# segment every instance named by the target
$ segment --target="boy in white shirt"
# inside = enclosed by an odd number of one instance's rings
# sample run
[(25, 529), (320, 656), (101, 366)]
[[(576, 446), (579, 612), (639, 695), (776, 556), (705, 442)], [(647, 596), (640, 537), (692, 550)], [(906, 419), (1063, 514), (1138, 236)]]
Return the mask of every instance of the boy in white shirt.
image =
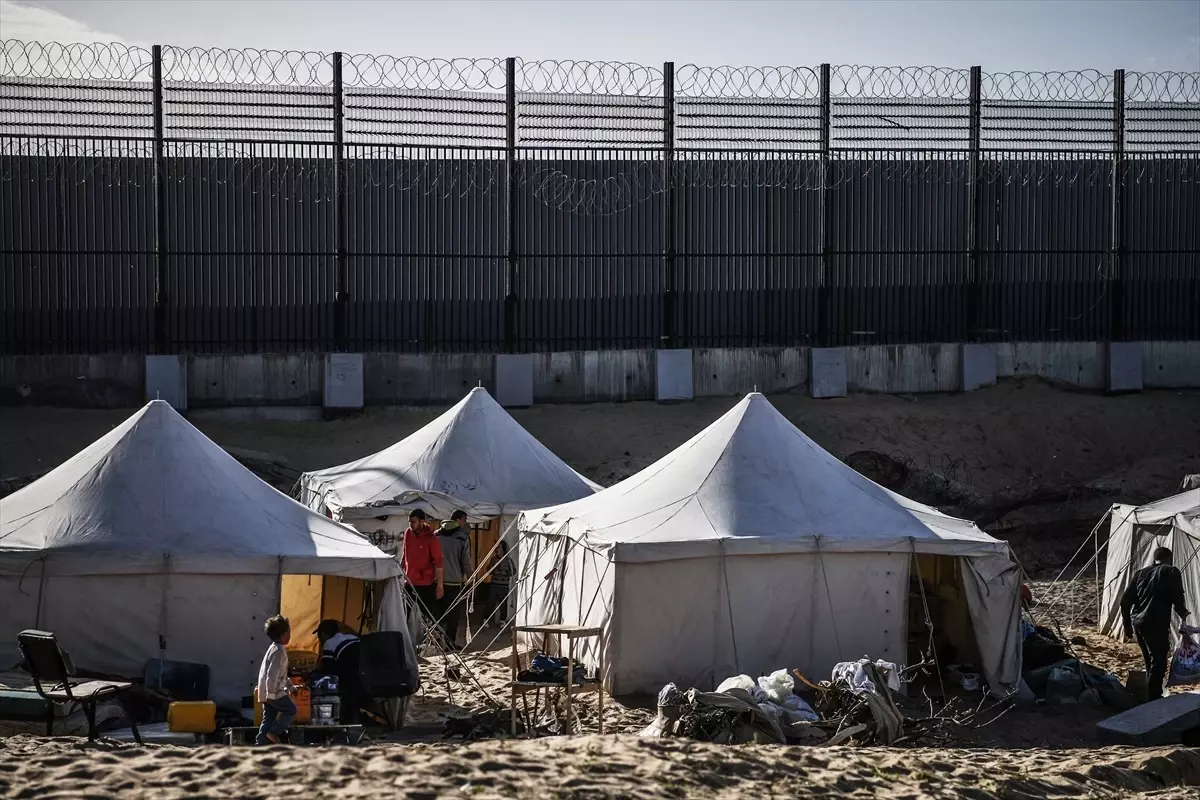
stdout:
[(264, 625), (265, 633), (271, 641), (260, 667), (257, 684), (258, 696), (263, 708), (262, 722), (256, 738), (256, 744), (280, 744), (280, 734), (287, 732), (298, 710), (290, 696), (295, 690), (288, 677), (288, 660), (286, 646), (290, 641), (290, 623), (286, 618), (278, 615), (268, 619)]

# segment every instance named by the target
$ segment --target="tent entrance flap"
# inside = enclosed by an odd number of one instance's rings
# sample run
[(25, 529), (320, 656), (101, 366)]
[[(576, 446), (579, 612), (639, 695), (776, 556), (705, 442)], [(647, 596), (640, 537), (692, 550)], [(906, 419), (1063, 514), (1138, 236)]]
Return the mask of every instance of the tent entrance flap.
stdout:
[(291, 648), (318, 652), (319, 646), (314, 631), (321, 620), (334, 619), (356, 632), (370, 630), (369, 623), (374, 617), (371, 599), (372, 594), (366, 581), (360, 579), (315, 575), (283, 575), (279, 612), (290, 620), (292, 628)]
[[(969, 613), (959, 557), (931, 554), (915, 554), (910, 572), (907, 603), (907, 664), (919, 664), (923, 658), (936, 656), (942, 669), (950, 665), (973, 665), (978, 669), (981, 662), (976, 634)], [(929, 614), (928, 621), (924, 610), (927, 603)]]

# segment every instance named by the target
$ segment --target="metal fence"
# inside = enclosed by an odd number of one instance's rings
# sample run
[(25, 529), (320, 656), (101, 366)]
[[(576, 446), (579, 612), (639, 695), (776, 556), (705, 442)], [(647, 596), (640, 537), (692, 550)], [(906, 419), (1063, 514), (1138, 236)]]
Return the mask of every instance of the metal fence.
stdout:
[(674, 346), (826, 345), (937, 341), (1200, 339), (1200, 73), (985, 73), (980, 68), (716, 67), (495, 59), (427, 60), (332, 53), (45, 44), (5, 41), (0, 54), (0, 346), (3, 352), (371, 350), (517, 351)]

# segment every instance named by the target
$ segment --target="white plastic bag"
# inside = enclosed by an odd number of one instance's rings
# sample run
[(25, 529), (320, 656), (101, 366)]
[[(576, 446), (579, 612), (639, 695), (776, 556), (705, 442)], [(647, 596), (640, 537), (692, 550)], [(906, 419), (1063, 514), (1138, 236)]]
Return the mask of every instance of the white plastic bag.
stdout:
[(784, 668), (774, 672), (767, 676), (758, 677), (758, 686), (769, 700), (782, 706), (786, 698), (792, 694), (794, 687), (794, 680)]
[(1200, 645), (1190, 631), (1195, 628), (1183, 627), (1181, 631), (1180, 641), (1173, 657), (1167, 682), (1167, 686), (1175, 686), (1188, 685), (1200, 683)]
[(732, 689), (741, 689), (748, 692), (753, 692), (757, 688), (755, 682), (747, 675), (744, 674), (728, 678), (719, 685), (716, 691), (719, 693), (725, 693)]

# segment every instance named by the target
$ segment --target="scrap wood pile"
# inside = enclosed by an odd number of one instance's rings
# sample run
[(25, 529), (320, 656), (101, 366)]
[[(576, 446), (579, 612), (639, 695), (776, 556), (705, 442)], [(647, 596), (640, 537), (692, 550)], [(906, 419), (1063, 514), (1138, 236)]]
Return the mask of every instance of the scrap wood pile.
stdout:
[(1010, 704), (1006, 701), (988, 701), (986, 694), (976, 708), (962, 708), (951, 702), (936, 710), (930, 702), (928, 714), (914, 715), (903, 713), (896, 700), (903, 675), (893, 663), (865, 659), (836, 665), (830, 680), (814, 684), (797, 671), (780, 670), (755, 681), (745, 674), (728, 679), (714, 692), (704, 692), (693, 688), (684, 693), (671, 683), (660, 690), (658, 716), (640, 735), (651, 737), (680, 737), (719, 743), (784, 743), (832, 746), (843, 744), (870, 745), (898, 745), (948, 738), (955, 727), (974, 727), (1001, 715)]

